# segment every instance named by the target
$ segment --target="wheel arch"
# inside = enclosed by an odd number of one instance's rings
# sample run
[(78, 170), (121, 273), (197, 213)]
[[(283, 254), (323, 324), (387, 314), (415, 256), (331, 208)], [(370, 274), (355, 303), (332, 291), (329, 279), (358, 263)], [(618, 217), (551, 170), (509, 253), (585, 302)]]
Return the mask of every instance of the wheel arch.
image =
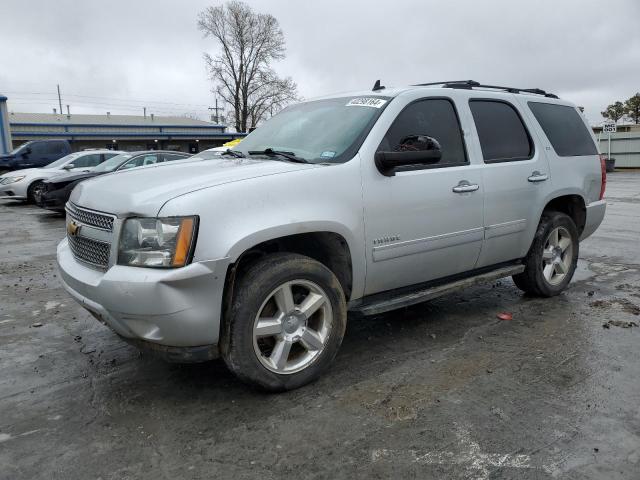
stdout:
[(231, 264), (229, 270), (226, 283), (233, 282), (236, 276), (251, 265), (257, 259), (270, 253), (283, 252), (296, 253), (307, 256), (321, 263), (331, 270), (339, 281), (348, 300), (352, 296), (354, 279), (354, 267), (352, 257), (352, 250), (345, 236), (334, 231), (326, 230), (318, 230), (274, 236), (265, 239), (263, 235), (252, 235), (253, 241), (244, 241), (237, 245), (230, 253)]
[(567, 214), (574, 222), (578, 230), (579, 237), (582, 233), (586, 224), (586, 203), (583, 196), (579, 193), (573, 192), (571, 193), (564, 193), (555, 197), (548, 199), (544, 207), (541, 212), (541, 217), (545, 212), (552, 211), (561, 212)]

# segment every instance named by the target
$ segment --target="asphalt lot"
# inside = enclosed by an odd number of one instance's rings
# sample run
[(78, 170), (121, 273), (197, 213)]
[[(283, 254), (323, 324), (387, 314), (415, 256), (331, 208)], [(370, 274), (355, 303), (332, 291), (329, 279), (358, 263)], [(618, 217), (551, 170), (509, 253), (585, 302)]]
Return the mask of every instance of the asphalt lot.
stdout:
[[(640, 470), (640, 327), (624, 328), (625, 322), (640, 322), (640, 171), (610, 174), (607, 192), (609, 206), (604, 225), (581, 246), (580, 270), (567, 293), (552, 299), (527, 298), (507, 279), (404, 310), (364, 320), (353, 319), (334, 367), (317, 383), (287, 394), (266, 395), (247, 388), (228, 373), (221, 361), (185, 366), (166, 364), (127, 345), (75, 304), (59, 285), (55, 264), (55, 245), (64, 235), (64, 220), (34, 207), (0, 200), (0, 479), (258, 478), (412, 478), (639, 479)], [(497, 312), (513, 312), (513, 321), (498, 320)]]

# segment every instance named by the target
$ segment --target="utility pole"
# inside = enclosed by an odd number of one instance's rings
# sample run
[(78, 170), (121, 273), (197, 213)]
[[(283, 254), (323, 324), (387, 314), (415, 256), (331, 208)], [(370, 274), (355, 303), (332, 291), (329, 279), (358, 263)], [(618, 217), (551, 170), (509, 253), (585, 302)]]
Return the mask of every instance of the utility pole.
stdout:
[(216, 123), (219, 123), (219, 116), (218, 111), (223, 109), (220, 107), (218, 107), (218, 100), (216, 96), (215, 101), (215, 107), (208, 107), (208, 110), (216, 111), (213, 118)]
[(57, 86), (57, 91), (59, 103), (59, 110), (62, 115), (63, 110), (62, 109), (61, 97), (59, 83)]
[(145, 120), (146, 118), (146, 107), (143, 107), (143, 112)]

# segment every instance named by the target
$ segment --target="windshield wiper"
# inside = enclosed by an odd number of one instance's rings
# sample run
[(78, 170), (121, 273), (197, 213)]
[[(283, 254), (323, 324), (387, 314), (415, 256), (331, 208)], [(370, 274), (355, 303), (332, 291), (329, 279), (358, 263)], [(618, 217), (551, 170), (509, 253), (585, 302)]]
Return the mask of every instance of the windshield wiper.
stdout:
[(301, 157), (296, 156), (293, 152), (274, 150), (271, 148), (267, 148), (260, 151), (248, 151), (249, 155), (256, 155), (279, 156), (287, 159), (290, 161), (297, 163), (312, 163), (307, 160)]
[(242, 152), (230, 149), (227, 149), (227, 150), (221, 153), (221, 155), (230, 155), (236, 158), (246, 158), (244, 154)]

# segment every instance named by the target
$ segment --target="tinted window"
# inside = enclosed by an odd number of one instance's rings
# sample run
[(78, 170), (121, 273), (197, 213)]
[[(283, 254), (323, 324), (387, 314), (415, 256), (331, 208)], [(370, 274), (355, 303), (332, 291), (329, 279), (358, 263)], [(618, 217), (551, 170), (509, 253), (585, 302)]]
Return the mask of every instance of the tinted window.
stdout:
[(379, 151), (398, 151), (403, 140), (408, 136), (423, 135), (434, 138), (440, 144), (442, 151), (442, 156), (437, 165), (444, 165), (465, 164), (467, 160), (461, 130), (456, 112), (451, 101), (444, 99), (427, 99), (411, 103), (399, 114), (388, 131), (378, 148)]
[(531, 157), (533, 152), (533, 145), (526, 129), (519, 115), (513, 106), (505, 102), (486, 100), (471, 100), (470, 105), (480, 142), (485, 162), (493, 162), (523, 160)]
[(131, 168), (149, 165), (156, 164), (159, 160), (159, 154), (145, 154), (133, 158), (120, 167), (119, 170), (129, 169)]
[(175, 154), (164, 154), (164, 160), (167, 161), (171, 161), (187, 158), (189, 157), (185, 155)]
[(47, 147), (45, 143), (43, 142), (35, 142), (31, 144), (30, 143), (29, 147), (34, 155), (44, 155), (47, 151)]
[(56, 155), (62, 154), (66, 152), (65, 145), (63, 142), (50, 142), (46, 144), (46, 150), (47, 154)]
[(572, 107), (561, 105), (536, 102), (529, 102), (530, 108), (556, 152), (560, 156), (571, 156), (594, 155), (598, 153), (592, 138), (584, 122), (576, 110)]
[(82, 156), (78, 158), (73, 161), (74, 168), (87, 168), (97, 166), (100, 162), (101, 158), (101, 154), (88, 154)]

